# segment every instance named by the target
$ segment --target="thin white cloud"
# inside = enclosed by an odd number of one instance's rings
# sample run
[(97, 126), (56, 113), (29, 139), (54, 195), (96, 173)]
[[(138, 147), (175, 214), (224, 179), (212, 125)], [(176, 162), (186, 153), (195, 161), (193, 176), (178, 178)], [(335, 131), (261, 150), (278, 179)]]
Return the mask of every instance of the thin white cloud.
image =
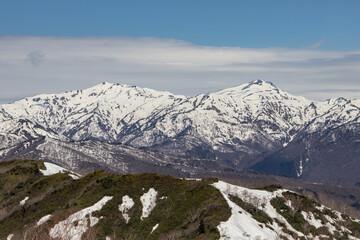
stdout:
[(309, 47), (312, 48), (317, 48), (321, 46), (325, 41), (323, 38), (322, 40), (320, 40)]
[[(321, 51), (317, 49), (290, 49), (280, 48), (248, 49), (237, 47), (219, 47), (199, 46), (186, 42), (172, 39), (111, 37), (97, 38), (31, 37), (0, 37), (0, 91), (1, 99), (12, 99), (47, 92), (56, 92), (89, 87), (103, 81), (124, 83), (137, 86), (171, 91), (177, 94), (192, 95), (200, 93), (213, 91), (247, 82), (259, 78), (273, 82), (284, 90), (294, 94), (301, 94), (311, 99), (322, 99), (340, 96), (352, 98), (360, 95), (360, 92), (334, 91), (321, 92), (322, 89), (348, 89), (359, 89), (360, 81), (360, 52)], [(320, 95), (315, 90), (323, 93)]]

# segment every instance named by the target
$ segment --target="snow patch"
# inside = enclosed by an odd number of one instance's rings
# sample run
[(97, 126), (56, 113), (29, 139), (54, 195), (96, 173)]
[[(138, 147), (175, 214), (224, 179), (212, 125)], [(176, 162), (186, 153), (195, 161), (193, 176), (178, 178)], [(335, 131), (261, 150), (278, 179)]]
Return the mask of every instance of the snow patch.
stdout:
[(28, 196), (26, 197), (22, 200), (21, 199), (20, 204), (21, 206), (25, 205), (26, 201), (30, 198)]
[(200, 181), (203, 179), (199, 178), (183, 178), (184, 180), (193, 181)]
[(228, 204), (231, 209), (232, 214), (228, 221), (224, 222), (221, 222), (218, 228), (221, 237), (219, 238), (222, 240), (234, 240), (263, 239), (276, 239), (277, 236), (276, 233), (266, 228), (261, 228), (258, 222), (252, 218), (252, 216), (246, 212), (241, 208), (234, 203), (223, 193), (223, 195)]
[(297, 178), (298, 177), (302, 176), (303, 172), (303, 162), (301, 158), (299, 162), (299, 168), (297, 172), (296, 170), (297, 174)]
[(152, 229), (151, 233), (149, 234), (151, 234), (158, 228), (159, 224), (158, 222)]
[(294, 238), (282, 231), (282, 227), (274, 221), (269, 227), (256, 221), (252, 216), (230, 200), (229, 195), (237, 197), (244, 201), (252, 204), (261, 210), (262, 210), (270, 217), (279, 221), (285, 225), (287, 229), (295, 233), (300, 237), (304, 236), (304, 234), (294, 229), (273, 207), (270, 202), (274, 197), (282, 197), (282, 193), (289, 190), (282, 189), (272, 192), (261, 190), (250, 189), (226, 183), (227, 182), (218, 181), (212, 185), (220, 190), (232, 210), (232, 215), (229, 220), (220, 224), (218, 228), (222, 238), (220, 239), (278, 239), (278, 236), (286, 236), (286, 239), (292, 239)]
[(156, 198), (158, 193), (154, 188), (150, 188), (148, 192), (143, 194), (140, 198), (141, 202), (143, 206), (141, 220), (142, 220), (150, 215), (151, 211), (155, 208), (156, 204)]
[(46, 168), (45, 170), (41, 169), (40, 168), (40, 172), (45, 176), (48, 176), (59, 173), (68, 173), (68, 175), (74, 179), (78, 179), (80, 177), (75, 173), (70, 171), (64, 168), (59, 166), (52, 163), (46, 162), (44, 162), (45, 168)]
[(93, 212), (101, 210), (106, 203), (114, 197), (111, 196), (104, 196), (103, 198), (92, 206), (79, 211), (71, 215), (66, 219), (56, 224), (50, 231), (50, 237), (55, 238), (59, 238), (73, 240), (81, 240), (82, 235), (86, 232), (89, 227), (92, 227), (98, 223), (99, 218), (91, 216)]
[(132, 198), (131, 199), (128, 195), (124, 195), (122, 199), (122, 203), (123, 204), (119, 205), (119, 211), (122, 212), (122, 216), (123, 216), (126, 222), (126, 225), (129, 222), (130, 218), (128, 214), (127, 213), (135, 204)]
[(325, 225), (328, 229), (328, 231), (332, 234), (334, 234), (335, 230), (336, 232), (336, 227), (334, 226), (329, 222), (328, 221)]
[(301, 211), (301, 213), (306, 221), (311, 225), (315, 226), (313, 227), (319, 228), (323, 226), (323, 223), (322, 225), (321, 220), (315, 218), (313, 214), (313, 213), (310, 212), (308, 213), (304, 211)]
[(292, 204), (291, 200), (287, 200), (285, 203), (289, 208), (293, 210)]
[(38, 221), (36, 225), (39, 226), (48, 221), (52, 218), (52, 215), (50, 214), (48, 215), (47, 215), (43, 217)]

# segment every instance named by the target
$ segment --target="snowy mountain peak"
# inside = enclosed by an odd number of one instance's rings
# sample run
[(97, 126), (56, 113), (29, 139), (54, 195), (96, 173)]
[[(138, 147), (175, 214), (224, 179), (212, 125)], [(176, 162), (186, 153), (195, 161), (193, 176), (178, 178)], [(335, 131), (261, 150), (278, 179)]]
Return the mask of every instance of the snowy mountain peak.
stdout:
[(326, 102), (331, 105), (334, 105), (338, 104), (342, 105), (348, 103), (349, 101), (348, 99), (341, 97), (337, 98), (327, 99)]
[(269, 91), (274, 90), (278, 92), (279, 92), (279, 88), (274, 84), (273, 83), (268, 81), (266, 82), (260, 79), (257, 79), (247, 84), (247, 86), (243, 87), (242, 91), (243, 90), (247, 90), (246, 89), (258, 91)]
[(269, 81), (264, 81), (261, 79), (257, 79), (253, 81), (248, 84), (248, 86), (255, 85), (263, 86), (270, 85), (276, 88), (277, 88), (274, 83), (273, 83)]
[[(115, 144), (121, 144), (158, 150), (166, 154), (175, 155), (227, 160), (224, 155), (238, 166), (242, 162), (249, 161), (263, 153), (284, 147), (303, 131), (315, 132), (329, 126), (340, 126), (341, 124), (359, 121), (359, 101), (350, 101), (339, 99), (327, 102), (313, 102), (301, 97), (294, 96), (283, 91), (270, 82), (266, 82), (260, 79), (251, 82), (217, 92), (190, 97), (122, 84), (102, 83), (87, 89), (55, 94), (44, 94), (26, 98), (11, 104), (0, 105), (0, 156), (10, 155), (7, 149), (25, 146), (25, 142), (32, 141), (44, 137), (64, 141), (76, 141), (95, 140)], [(336, 101), (345, 103), (337, 104), (329, 104)]]
[[(93, 87), (83, 90), (85, 92), (93, 92), (93, 96), (100, 93), (102, 94), (106, 92), (106, 95), (119, 95), (125, 93), (129, 95), (130, 94), (134, 94), (140, 96), (140, 95), (148, 97), (172, 96), (174, 97), (175, 95), (169, 92), (165, 91), (159, 91), (147, 88), (143, 88), (136, 86), (132, 86), (125, 84), (117, 83), (113, 83), (103, 82), (103, 83), (96, 85)], [(183, 98), (185, 96), (175, 96)]]
[(225, 96), (230, 96), (236, 98), (251, 101), (268, 101), (291, 100), (295, 100), (299, 102), (303, 102), (307, 105), (310, 101), (302, 97), (296, 97), (290, 94), (279, 89), (276, 85), (271, 82), (266, 82), (260, 79), (258, 79), (249, 83), (240, 85), (235, 87), (225, 89), (216, 93)]

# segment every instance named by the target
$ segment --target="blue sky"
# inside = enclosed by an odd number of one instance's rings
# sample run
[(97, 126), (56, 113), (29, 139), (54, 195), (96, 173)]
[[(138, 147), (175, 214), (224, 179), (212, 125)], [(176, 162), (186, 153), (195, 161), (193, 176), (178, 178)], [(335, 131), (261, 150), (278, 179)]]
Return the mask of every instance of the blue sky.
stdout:
[(175, 1), (163, 0), (141, 1), (137, 0), (127, 1), (97, 0), (75, 1), (64, 0), (60, 1), (44, 0), (29, 1), (9, 0), (2, 0), (0, 4), (0, 35), (84, 36), (129, 36), (133, 37), (150, 36), (160, 38), (172, 38), (187, 41), (199, 45), (222, 46), (237, 46), (247, 48), (279, 47), (298, 48), (308, 47), (321, 42), (320, 48), (330, 50), (359, 50), (360, 34), (360, 0), (299, 0), (295, 1), (283, 0), (251, 0), (247, 1), (233, 0), (183, 0)]
[(272, 82), (282, 89), (296, 95), (301, 95), (311, 99), (320, 100), (339, 97), (360, 98), (360, 0), (281, 0), (253, 0), (249, 1), (231, 0), (185, 0), (177, 1), (167, 0), (125, 1), (63, 0), (59, 1), (51, 0), (0, 0), (0, 103), (7, 103), (24, 97), (42, 93), (54, 93), (69, 90), (86, 88), (104, 81), (170, 91), (177, 94), (192, 95), (219, 90), (259, 79)]

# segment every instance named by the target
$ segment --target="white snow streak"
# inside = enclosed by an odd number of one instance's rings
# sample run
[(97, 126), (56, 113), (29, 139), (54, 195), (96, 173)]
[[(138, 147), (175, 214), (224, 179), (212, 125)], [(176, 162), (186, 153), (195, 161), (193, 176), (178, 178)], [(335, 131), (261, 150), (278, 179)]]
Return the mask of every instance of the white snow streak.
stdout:
[(74, 173), (66, 169), (54, 164), (48, 162), (44, 162), (45, 168), (46, 168), (45, 170), (41, 169), (40, 168), (40, 172), (45, 176), (48, 176), (59, 173), (68, 173), (68, 175), (74, 179), (78, 179), (79, 177)]
[[(92, 206), (79, 211), (71, 215), (65, 220), (58, 223), (50, 230), (50, 237), (54, 238), (58, 238), (72, 240), (81, 240), (82, 235), (86, 232), (89, 227), (92, 227), (97, 224), (99, 220), (97, 217), (93, 217), (92, 214), (93, 212), (101, 210), (106, 203), (114, 197), (111, 196), (104, 196), (103, 198)], [(76, 227), (75, 223), (76, 221)]]
[(21, 199), (20, 204), (21, 206), (25, 205), (26, 201), (30, 198), (28, 196), (26, 197), (22, 200)]
[(158, 228), (159, 224), (158, 222), (152, 229), (151, 233), (149, 234), (151, 234)]
[(52, 215), (50, 214), (48, 215), (47, 215), (43, 217), (38, 221), (36, 225), (39, 226), (48, 221), (52, 218)]

